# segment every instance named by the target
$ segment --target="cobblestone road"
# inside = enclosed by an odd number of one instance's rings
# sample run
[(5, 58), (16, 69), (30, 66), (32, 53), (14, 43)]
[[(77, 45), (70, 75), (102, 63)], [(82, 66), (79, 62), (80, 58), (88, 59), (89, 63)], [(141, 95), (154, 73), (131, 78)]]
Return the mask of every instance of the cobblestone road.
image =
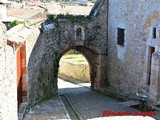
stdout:
[[(155, 119), (150, 117), (136, 116), (125, 116), (117, 117), (119, 116), (111, 117), (104, 117), (102, 116), (102, 112), (105, 110), (110, 111), (110, 110), (114, 112), (125, 112), (127, 111), (132, 113), (133, 115), (136, 111), (137, 112), (139, 111), (135, 109), (130, 107), (124, 106), (120, 102), (116, 100), (101, 94), (90, 90), (89, 87), (90, 84), (81, 83), (82, 86), (81, 86), (65, 81), (59, 79), (58, 81), (59, 90), (59, 94), (63, 95), (67, 98), (68, 98), (71, 103), (80, 116), (80, 118), (84, 120), (90, 119), (97, 120), (125, 120), (123, 119), (130, 120), (151, 120)], [(81, 87), (83, 86), (87, 86), (85, 87)], [(154, 117), (156, 117), (155, 115)]]
[[(89, 87), (90, 84), (86, 83), (80, 83), (81, 85), (74, 84), (60, 79), (58, 81), (59, 92), (60, 95), (64, 96), (72, 106), (74, 110), (78, 115), (80, 119), (85, 120), (125, 120), (123, 119), (130, 120), (151, 120), (158, 119), (159, 115), (159, 112), (155, 111), (157, 115), (145, 117), (141, 116), (134, 116), (134, 113), (139, 111), (136, 109), (122, 105), (121, 102), (118, 101), (114, 99), (101, 94), (90, 90)], [(60, 97), (56, 96), (38, 105), (28, 113), (26, 115), (24, 119), (25, 120), (63, 120), (70, 119), (67, 109), (68, 106), (65, 107)], [(113, 116), (103, 117), (102, 114), (104, 110), (116, 112), (124, 112), (128, 111), (133, 115), (125, 116)], [(85, 86), (87, 87), (82, 87)]]

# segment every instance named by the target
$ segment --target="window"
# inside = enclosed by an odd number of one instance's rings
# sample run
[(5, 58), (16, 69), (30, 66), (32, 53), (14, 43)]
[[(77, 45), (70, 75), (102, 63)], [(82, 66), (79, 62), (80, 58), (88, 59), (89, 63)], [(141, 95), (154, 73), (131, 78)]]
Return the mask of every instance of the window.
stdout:
[(75, 32), (75, 40), (79, 41), (84, 40), (85, 40), (85, 32), (84, 27), (83, 27), (79, 25), (77, 26), (76, 24), (74, 28)]
[(76, 33), (77, 37), (81, 38), (82, 34), (82, 32), (81, 28), (78, 28), (76, 31)]
[(119, 28), (118, 28), (118, 33), (117, 37), (118, 35), (117, 40), (117, 44), (123, 46), (124, 46), (124, 40), (125, 42), (124, 38), (125, 36), (124, 32), (125, 34), (125, 29)]
[(156, 39), (156, 28), (153, 28), (152, 35), (153, 38)]

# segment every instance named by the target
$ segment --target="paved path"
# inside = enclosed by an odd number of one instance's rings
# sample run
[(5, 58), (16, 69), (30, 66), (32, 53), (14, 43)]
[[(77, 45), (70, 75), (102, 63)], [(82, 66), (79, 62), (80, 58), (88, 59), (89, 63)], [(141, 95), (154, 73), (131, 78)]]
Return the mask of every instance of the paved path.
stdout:
[[(132, 120), (152, 120), (154, 119), (150, 117), (146, 117), (140, 116), (142, 117), (136, 116), (138, 117), (132, 116), (124, 116), (120, 118), (121, 117), (102, 117), (102, 114), (104, 110), (116, 112), (125, 112), (127, 111), (132, 113), (133, 114), (138, 111), (139, 110), (137, 110), (133, 108), (124, 106), (117, 101), (111, 98), (96, 92), (91, 91), (90, 89), (85, 87), (81, 87), (75, 84), (58, 79), (59, 83), (58, 81), (59, 90), (59, 94), (63, 95), (69, 99), (69, 100), (72, 104), (81, 117), (81, 118), (85, 120), (90, 119), (94, 119), (101, 120), (105, 119), (110, 120), (125, 120), (123, 119)], [(86, 84), (85, 86), (87, 86)]]
[[(156, 117), (158, 120), (159, 114), (160, 113), (156, 112), (158, 115), (150, 117), (137, 116), (133, 116), (134, 113), (139, 111), (135, 109), (130, 107), (125, 106), (118, 101), (116, 100), (96, 92), (90, 91), (90, 89), (86, 87), (84, 87), (68, 82), (67, 82), (60, 79), (58, 80), (59, 94), (65, 96), (74, 109), (82, 120), (125, 120), (123, 119), (130, 120), (153, 120), (155, 119), (151, 117)], [(38, 105), (25, 116), (24, 120), (65, 120), (69, 119), (66, 109), (69, 107), (64, 107), (64, 105), (61, 100), (58, 96), (56, 96), (51, 99), (44, 102)], [(113, 117), (109, 115), (109, 116), (104, 118), (102, 114), (106, 114), (104, 111), (105, 109), (108, 115), (108, 111), (119, 112), (124, 112), (128, 111), (133, 115), (125, 116), (115, 116)], [(84, 84), (82, 85), (88, 86), (88, 84)]]
[(58, 96), (55, 96), (49, 100), (46, 101), (38, 105), (36, 105), (36, 107), (28, 112), (25, 116), (24, 120), (66, 120), (68, 119), (68, 115), (64, 106), (63, 105), (62, 101), (61, 100)]

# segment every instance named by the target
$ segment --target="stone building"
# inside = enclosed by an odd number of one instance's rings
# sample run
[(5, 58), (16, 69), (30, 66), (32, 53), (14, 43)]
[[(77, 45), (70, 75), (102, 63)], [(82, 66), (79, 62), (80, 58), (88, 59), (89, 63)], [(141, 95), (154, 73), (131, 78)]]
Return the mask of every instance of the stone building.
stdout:
[[(58, 25), (44, 21), (40, 30), (36, 29), (37, 34), (32, 36), (37, 40), (32, 49), (29, 45), (30, 40), (28, 38), (26, 42), (27, 49), (32, 50), (32, 54), (27, 54), (27, 68), (27, 81), (25, 78), (25, 84), (28, 84), (28, 104), (31, 105), (47, 98), (57, 93), (58, 86), (57, 85), (57, 77), (60, 59), (68, 50), (74, 49), (82, 53), (88, 61), (90, 68), (91, 89), (98, 91), (103, 89), (113, 87), (115, 90), (111, 92), (114, 92), (118, 91), (117, 94), (126, 93), (132, 93), (138, 97), (144, 96), (155, 103), (153, 104), (159, 104), (160, 98), (160, 90), (159, 86), (160, 78), (160, 60), (159, 53), (160, 49), (159, 46), (160, 36), (158, 31), (160, 24), (160, 0), (122, 0), (123, 1), (115, 0), (98, 0), (91, 11), (89, 19), (77, 20), (58, 19)], [(33, 28), (31, 32), (35, 31)]]
[[(160, 93), (159, 88), (156, 87), (155, 82), (158, 86), (158, 82), (152, 80), (156, 80), (151, 77), (152, 72), (156, 69), (151, 70), (152, 68), (151, 64), (153, 63), (152, 54), (156, 51), (158, 51), (158, 41), (160, 41), (158, 30), (160, 26), (160, 0), (145, 1), (147, 0), (124, 0), (120, 1), (116, 0), (109, 1), (108, 18), (108, 53), (107, 66), (108, 64), (107, 71), (107, 78), (109, 81), (110, 85), (122, 90), (125, 91), (138, 93), (143, 92), (147, 97), (150, 93), (150, 98), (155, 100), (155, 96), (159, 97), (155, 94)], [(155, 72), (153, 76), (157, 75)], [(160, 80), (158, 76), (155, 77)], [(156, 72), (159, 73), (158, 69)]]
[[(41, 32), (36, 42), (31, 54), (28, 65), (28, 104), (36, 103), (53, 95), (58, 92), (57, 79), (59, 64), (60, 59), (68, 50), (74, 49), (80, 52), (84, 55), (88, 62), (90, 66), (90, 72), (91, 90), (100, 90), (103, 86), (107, 84), (106, 77), (107, 64), (105, 64), (107, 51), (107, 39), (106, 18), (107, 16), (106, 11), (107, 5), (107, 1), (99, 1), (96, 5), (94, 10), (92, 10), (89, 18), (83, 17), (72, 16), (71, 19), (64, 19), (58, 18), (58, 25), (52, 26), (53, 22), (47, 25), (47, 21), (43, 23), (41, 28)], [(52, 15), (48, 18), (55, 18)]]
[(16, 59), (14, 53), (13, 55), (14, 50), (12, 47), (7, 45), (7, 40), (5, 36), (6, 29), (5, 25), (1, 22), (0, 23), (0, 119), (3, 120), (16, 120), (17, 118), (17, 89), (16, 74), (15, 70), (16, 66), (15, 63)]
[(7, 17), (6, 6), (7, 1), (1, 0), (0, 1), (0, 19), (5, 19)]
[[(26, 91), (27, 85), (26, 76), (27, 72), (26, 69), (27, 59), (33, 47), (33, 41), (37, 39), (36, 36), (38, 36), (39, 32), (38, 33), (38, 28), (33, 26), (31, 27), (24, 27), (24, 25), (20, 24), (13, 28), (8, 31), (6, 31), (6, 29), (5, 25), (1, 22), (0, 23), (0, 61), (1, 65), (0, 76), (0, 117), (1, 120), (17, 120), (17, 112), (19, 109), (21, 103), (26, 101), (26, 95), (27, 89)], [(26, 48), (26, 44), (27, 42), (27, 46)], [(27, 52), (26, 54), (26, 50), (27, 48)], [(32, 43), (29, 42), (32, 41)]]
[(85, 56), (89, 63), (90, 67), (91, 88), (98, 91), (111, 86), (120, 91), (122, 91), (117, 94), (126, 93), (133, 93), (133, 95), (138, 95), (134, 97), (144, 97), (154, 101), (156, 105), (159, 100), (159, 96), (160, 92), (158, 87), (159, 81), (159, 65), (155, 65), (154, 63), (159, 64), (159, 61), (152, 59), (152, 55), (154, 52), (159, 50), (158, 47), (159, 36), (158, 29), (160, 22), (160, 2), (157, 0), (151, 1), (141, 0), (143, 1), (133, 0), (124, 0), (120, 1), (116, 0), (98, 0), (92, 10), (89, 16), (92, 16), (92, 20), (78, 22), (74, 22), (64, 21), (59, 23), (59, 27), (49, 30), (42, 30), (42, 31), (32, 52), (28, 66), (28, 102), (31, 103), (43, 98), (45, 96), (51, 95), (57, 93), (57, 75), (59, 64), (59, 59), (64, 53), (72, 48), (81, 52)]

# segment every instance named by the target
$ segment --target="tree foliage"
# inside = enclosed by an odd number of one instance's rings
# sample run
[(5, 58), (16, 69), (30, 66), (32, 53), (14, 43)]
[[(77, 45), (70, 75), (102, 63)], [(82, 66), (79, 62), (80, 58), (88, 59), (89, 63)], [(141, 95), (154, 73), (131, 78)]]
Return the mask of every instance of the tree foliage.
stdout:
[(15, 20), (8, 24), (8, 27), (11, 28), (19, 24), (20, 24), (24, 23), (17, 20)]
[(24, 22), (21, 21), (15, 20), (10, 23), (8, 25), (9, 28), (13, 28), (15, 26), (19, 24), (26, 24), (24, 25), (29, 24), (30, 24), (29, 21), (22, 21)]

